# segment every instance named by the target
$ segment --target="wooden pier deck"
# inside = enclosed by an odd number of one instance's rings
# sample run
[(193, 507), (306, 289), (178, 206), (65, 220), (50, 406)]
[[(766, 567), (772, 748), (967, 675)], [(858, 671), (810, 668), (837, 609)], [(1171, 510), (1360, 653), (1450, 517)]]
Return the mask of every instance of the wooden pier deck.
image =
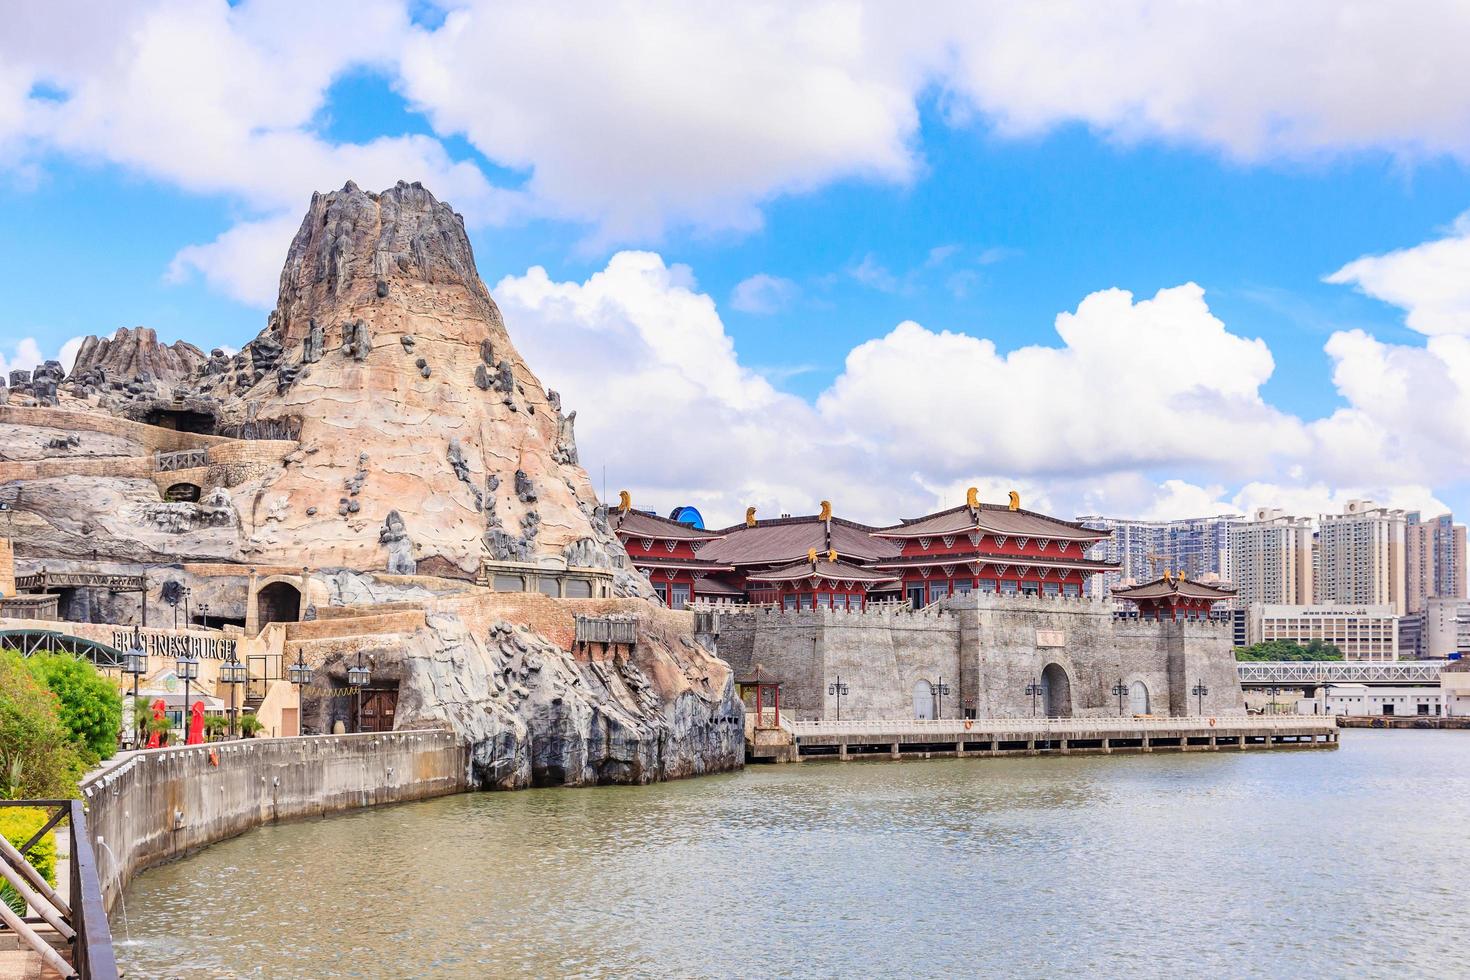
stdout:
[(1333, 718), (1285, 716), (1230, 716), (1214, 718), (1124, 718), (933, 720), (780, 722), (785, 739), (766, 729), (748, 743), (747, 756), (753, 761), (849, 760), (859, 758), (917, 758), (1098, 753), (1176, 751), (1241, 751), (1250, 749), (1337, 748), (1339, 731)]

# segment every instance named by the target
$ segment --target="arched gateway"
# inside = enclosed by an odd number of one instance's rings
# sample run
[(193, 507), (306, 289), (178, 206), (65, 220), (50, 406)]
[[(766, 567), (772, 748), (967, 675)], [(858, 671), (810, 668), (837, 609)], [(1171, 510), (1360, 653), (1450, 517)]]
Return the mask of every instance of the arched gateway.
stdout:
[(1042, 673), (1041, 680), (1043, 705), (1047, 716), (1054, 718), (1067, 718), (1073, 715), (1070, 681), (1064, 668), (1054, 662), (1046, 666)]

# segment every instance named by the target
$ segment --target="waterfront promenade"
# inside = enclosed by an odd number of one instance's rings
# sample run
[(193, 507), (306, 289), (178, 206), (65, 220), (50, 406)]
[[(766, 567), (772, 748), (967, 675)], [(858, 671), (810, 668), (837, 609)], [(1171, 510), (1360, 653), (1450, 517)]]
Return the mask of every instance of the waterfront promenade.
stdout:
[(781, 721), (780, 728), (788, 738), (755, 738), (748, 752), (753, 761), (799, 761), (811, 759), (910, 758), (1134, 752), (1236, 750), (1290, 748), (1336, 748), (1339, 730), (1332, 718), (1284, 716), (1264, 717), (1224, 716), (1168, 718), (1029, 718), (962, 720), (957, 719), (876, 721)]

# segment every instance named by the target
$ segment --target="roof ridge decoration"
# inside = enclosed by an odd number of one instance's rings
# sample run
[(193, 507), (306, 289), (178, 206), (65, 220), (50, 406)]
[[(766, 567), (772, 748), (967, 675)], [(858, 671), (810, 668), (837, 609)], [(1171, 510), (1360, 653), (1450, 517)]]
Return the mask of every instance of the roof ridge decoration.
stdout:
[(745, 518), (745, 525), (748, 527), (753, 527), (757, 524), (756, 514), (757, 512), (755, 506), (749, 506), (746, 511)]
[(1020, 510), (1020, 505), (1021, 499), (1019, 493), (1013, 489), (1008, 492), (1009, 501), (1008, 508), (1011, 512)]

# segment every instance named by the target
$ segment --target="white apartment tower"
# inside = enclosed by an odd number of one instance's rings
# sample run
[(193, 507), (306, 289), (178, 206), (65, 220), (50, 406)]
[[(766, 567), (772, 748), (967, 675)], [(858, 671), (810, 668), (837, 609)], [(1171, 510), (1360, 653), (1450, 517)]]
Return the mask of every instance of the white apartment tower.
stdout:
[(1398, 616), (1407, 612), (1406, 575), (1406, 516), (1404, 511), (1379, 507), (1370, 501), (1350, 500), (1341, 515), (1321, 515), (1319, 523), (1319, 569), (1316, 584), (1316, 602), (1325, 603), (1390, 606)]
[(1261, 508), (1254, 512), (1251, 520), (1236, 524), (1229, 531), (1229, 579), (1238, 592), (1234, 603), (1242, 608), (1254, 603), (1285, 605), (1307, 605), (1314, 601), (1312, 543), (1310, 519), (1287, 516), (1282, 510)]

